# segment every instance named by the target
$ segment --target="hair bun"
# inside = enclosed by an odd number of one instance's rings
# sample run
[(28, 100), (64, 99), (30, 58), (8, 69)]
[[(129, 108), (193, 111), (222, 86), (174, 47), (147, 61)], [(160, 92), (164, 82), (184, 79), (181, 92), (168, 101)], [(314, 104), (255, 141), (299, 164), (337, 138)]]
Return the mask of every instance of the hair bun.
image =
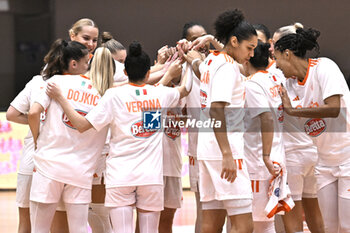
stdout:
[(299, 28), (296, 32), (298, 36), (297, 39), (298, 46), (307, 50), (311, 50), (315, 48), (318, 50), (319, 48), (319, 46), (317, 42), (317, 38), (319, 37), (320, 33), (319, 31), (314, 29), (310, 28), (306, 30)]
[(303, 24), (302, 24), (298, 22), (297, 22), (295, 23), (294, 23), (293, 27), (294, 25), (295, 29), (299, 29), (299, 28), (303, 29), (304, 28)]
[(111, 33), (109, 32), (103, 32), (101, 36), (101, 43), (105, 43), (110, 40), (114, 38), (113, 37)]
[(67, 41), (62, 39), (62, 44), (65, 48), (66, 47), (68, 46), (68, 42)]
[(301, 57), (304, 57), (306, 53), (306, 51), (315, 49), (316, 47), (317, 53), (319, 49), (319, 46), (317, 42), (317, 38), (320, 36), (320, 32), (314, 29), (310, 28), (306, 30), (302, 28), (298, 28), (296, 32), (296, 37), (294, 43), (295, 43), (294, 47), (298, 50), (303, 51), (300, 53)]
[(303, 28), (298, 28), (296, 31), (296, 33), (311, 41), (316, 42), (318, 37), (320, 36), (320, 32), (318, 30), (310, 28), (306, 30), (302, 29)]
[(140, 56), (142, 53), (142, 48), (140, 43), (136, 41), (132, 42), (129, 46), (129, 52), (130, 56), (135, 56), (133, 57)]
[(238, 25), (244, 21), (244, 17), (243, 13), (239, 9), (235, 9), (235, 10), (226, 11), (219, 16), (215, 23), (216, 36), (220, 41), (224, 41), (229, 33), (235, 29)]

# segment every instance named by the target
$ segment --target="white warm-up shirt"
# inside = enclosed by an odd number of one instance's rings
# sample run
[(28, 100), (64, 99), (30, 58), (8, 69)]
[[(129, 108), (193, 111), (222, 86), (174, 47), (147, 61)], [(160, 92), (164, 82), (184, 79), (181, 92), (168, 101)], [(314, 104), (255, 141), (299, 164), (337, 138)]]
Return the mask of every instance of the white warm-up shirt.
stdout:
[(244, 121), (245, 123), (245, 131), (244, 135), (245, 145), (244, 145), (246, 160), (248, 166), (248, 170), (250, 175), (250, 179), (255, 180), (263, 180), (270, 179), (271, 176), (263, 161), (262, 148), (262, 144), (261, 125), (259, 115), (265, 112), (270, 112), (272, 116), (273, 122), (274, 132), (272, 146), (270, 156), (271, 160), (279, 163), (283, 166), (285, 166), (285, 156), (283, 142), (283, 122), (284, 118), (282, 102), (278, 92), (281, 87), (281, 81), (274, 75), (266, 71), (260, 71), (250, 77), (248, 81), (245, 82), (246, 90), (246, 95), (245, 104), (246, 112)]
[[(189, 116), (189, 120), (194, 119), (199, 119), (200, 117), (200, 110), (201, 106), (200, 101), (200, 81), (193, 71), (189, 74), (193, 76), (193, 82), (191, 91), (187, 97), (186, 98), (186, 105), (187, 115)], [(195, 128), (190, 128), (188, 131), (188, 156), (198, 157), (197, 156), (198, 132), (198, 128), (194, 127)]]
[[(283, 129), (284, 130), (283, 137), (286, 159), (287, 166), (303, 166), (305, 161), (314, 161), (316, 164), (317, 158), (317, 150), (312, 140), (309, 136), (304, 133), (303, 125), (300, 123), (299, 119), (288, 115), (289, 114), (284, 114), (284, 118)], [(272, 74), (284, 84), (285, 85), (286, 79), (282, 71), (276, 67), (276, 62), (272, 61), (267, 69), (268, 72)], [(293, 107), (298, 106), (300, 101), (299, 97), (294, 97), (296, 98), (290, 99)], [(296, 153), (297, 151), (302, 153), (304, 155), (302, 159), (300, 156), (300, 153)]]
[[(16, 97), (11, 103), (10, 105), (23, 114), (27, 114), (34, 101), (35, 96), (40, 90), (42, 88), (46, 85), (41, 75), (35, 76), (27, 83), (25, 87)], [(24, 140), (24, 145), (22, 151), (22, 155), (20, 160), (20, 164), (19, 168), (18, 173), (24, 175), (32, 175), (34, 166), (33, 158), (34, 150), (34, 143), (32, 135), (30, 129), (28, 133)], [(42, 114), (42, 121), (45, 118), (45, 114)]]
[(152, 185), (163, 184), (163, 155), (162, 140), (163, 134), (161, 130), (147, 129), (143, 128), (143, 110), (157, 111), (161, 112), (161, 108), (172, 107), (177, 105), (179, 100), (179, 90), (162, 86), (140, 85), (130, 83), (123, 86), (107, 90), (97, 107), (90, 112), (86, 117), (97, 131), (109, 124), (111, 129), (110, 148), (109, 155), (106, 162), (106, 188), (128, 186)]
[[(244, 81), (241, 76), (237, 63), (227, 54), (223, 52), (212, 52), (205, 60), (202, 64), (201, 71), (200, 97), (202, 110), (200, 116), (201, 120), (206, 121), (210, 118), (209, 112), (212, 102), (226, 102), (225, 115), (227, 134), (233, 156), (236, 160), (244, 157), (244, 145), (243, 136), (244, 124), (243, 120), (244, 116)], [(199, 160), (222, 160), (222, 155), (213, 130), (210, 126), (210, 128), (200, 128), (198, 137), (197, 158)]]
[[(107, 126), (98, 132), (94, 129), (90, 129), (83, 133), (79, 133), (73, 126), (58, 103), (50, 99), (45, 92), (45, 87), (35, 100), (47, 110), (46, 118), (42, 126), (37, 142), (38, 149), (35, 151), (34, 160), (35, 167), (40, 173), (49, 178), (63, 183), (87, 189), (91, 189), (93, 174), (97, 164), (97, 160), (100, 156), (106, 139)], [(96, 106), (100, 98), (97, 90), (92, 87), (91, 82), (87, 77), (80, 75), (55, 75), (49, 81), (57, 84), (60, 88), (64, 97), (65, 97), (76, 111), (82, 115), (85, 115)]]
[(125, 75), (124, 71), (125, 67), (123, 63), (117, 62), (119, 61), (114, 60), (115, 64), (114, 83), (115, 82), (121, 82), (129, 80), (127, 79), (129, 78)]
[(290, 99), (300, 99), (299, 104), (295, 107), (300, 108), (309, 108), (321, 106), (325, 104), (324, 100), (335, 95), (340, 95), (341, 110), (338, 117), (334, 118), (298, 118), (304, 128), (304, 132), (312, 138), (317, 147), (319, 158), (318, 165), (337, 166), (350, 162), (350, 115), (349, 111), (350, 107), (350, 93), (344, 77), (339, 68), (333, 61), (327, 58), (320, 58), (318, 59), (309, 59), (308, 70), (303, 82), (291, 78), (287, 80), (286, 87)]
[(171, 122), (175, 123), (181, 120), (182, 112), (182, 108), (185, 106), (182, 98), (176, 108), (169, 108), (167, 111), (167, 118), (166, 122), (164, 126), (163, 143), (163, 175), (166, 176), (177, 177), (181, 177), (182, 167), (182, 159), (181, 130), (180, 126), (172, 124)]

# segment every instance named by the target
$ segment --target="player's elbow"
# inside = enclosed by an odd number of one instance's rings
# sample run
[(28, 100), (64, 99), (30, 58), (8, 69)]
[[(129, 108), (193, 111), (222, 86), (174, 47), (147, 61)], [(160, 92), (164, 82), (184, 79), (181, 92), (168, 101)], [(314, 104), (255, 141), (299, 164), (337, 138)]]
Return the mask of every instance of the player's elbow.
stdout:
[(93, 128), (93, 127), (89, 121), (87, 121), (84, 117), (84, 120), (80, 120), (82, 121), (78, 122), (77, 127), (76, 127), (79, 133), (83, 133), (88, 130), (92, 128)]
[(188, 96), (191, 90), (187, 91), (185, 87), (180, 87), (179, 90), (180, 94), (180, 98), (182, 98)]
[(265, 112), (259, 115), (260, 120), (261, 128), (263, 132), (273, 132), (274, 125), (274, 121), (271, 112)]
[(340, 112), (340, 108), (333, 108), (329, 110), (328, 114), (330, 118), (337, 118), (339, 116)]
[(32, 108), (31, 108), (28, 113), (28, 120), (36, 118), (40, 118), (41, 111), (38, 110), (40, 109)]
[(15, 116), (12, 111), (9, 111), (9, 109), (6, 113), (6, 120), (9, 121), (14, 121), (15, 117)]
[(82, 126), (78, 126), (77, 129), (79, 133), (83, 133), (88, 130), (86, 127)]
[(222, 118), (223, 112), (224, 114), (223, 109), (215, 107), (211, 107), (209, 111), (209, 116), (212, 118), (219, 119), (221, 116)]

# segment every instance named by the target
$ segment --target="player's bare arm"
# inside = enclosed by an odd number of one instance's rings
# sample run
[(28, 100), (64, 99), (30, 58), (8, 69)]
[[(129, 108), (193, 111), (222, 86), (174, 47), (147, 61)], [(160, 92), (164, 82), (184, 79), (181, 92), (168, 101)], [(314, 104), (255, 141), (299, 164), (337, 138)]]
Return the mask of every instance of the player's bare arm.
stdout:
[(57, 101), (61, 106), (70, 121), (75, 128), (81, 133), (82, 133), (89, 129), (93, 127), (89, 121), (84, 117), (74, 110), (74, 109), (67, 100), (62, 94), (61, 91), (58, 86), (54, 83), (48, 83), (48, 84), (46, 92), (49, 97)]

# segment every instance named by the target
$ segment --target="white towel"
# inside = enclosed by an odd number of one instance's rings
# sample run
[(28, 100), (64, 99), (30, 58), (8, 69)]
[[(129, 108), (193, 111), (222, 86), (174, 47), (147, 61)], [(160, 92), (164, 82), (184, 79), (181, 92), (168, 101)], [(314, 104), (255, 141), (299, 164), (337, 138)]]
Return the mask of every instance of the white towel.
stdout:
[(280, 171), (278, 175), (270, 180), (270, 185), (268, 193), (269, 197), (269, 200), (266, 206), (264, 211), (268, 218), (274, 217), (273, 216), (277, 213), (284, 214), (284, 212), (289, 212), (295, 205), (295, 204), (292, 199), (290, 194), (291, 194), (289, 187), (287, 183), (287, 175), (285, 166), (281, 166), (278, 162), (274, 162), (274, 166), (278, 166), (280, 169)]

